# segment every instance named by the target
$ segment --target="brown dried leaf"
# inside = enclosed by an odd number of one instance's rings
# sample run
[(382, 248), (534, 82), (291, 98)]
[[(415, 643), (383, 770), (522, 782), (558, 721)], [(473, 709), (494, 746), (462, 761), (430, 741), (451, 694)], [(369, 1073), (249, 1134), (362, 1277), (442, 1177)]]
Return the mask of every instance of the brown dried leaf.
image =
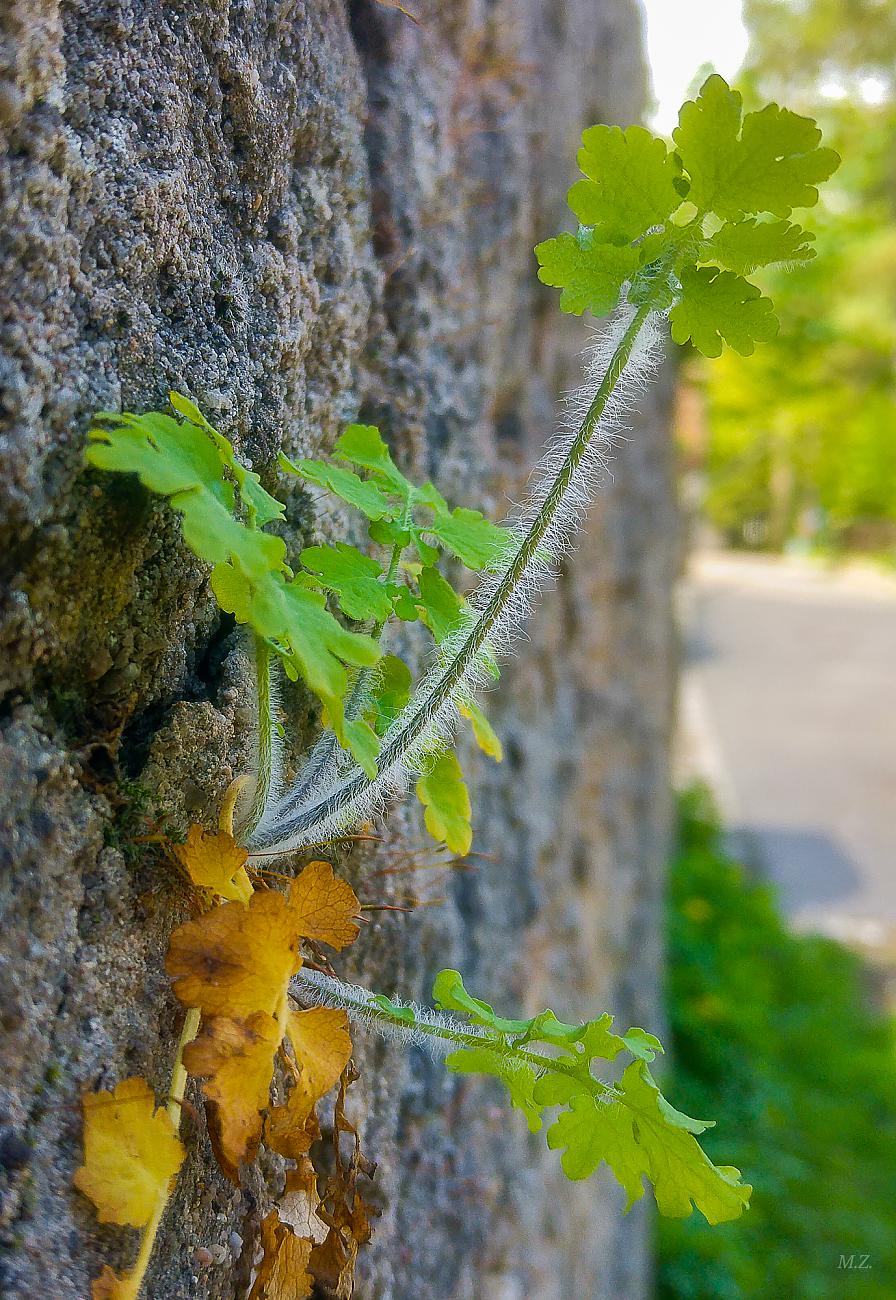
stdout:
[(92, 1282), (91, 1290), (92, 1300), (136, 1300), (139, 1288), (135, 1286), (127, 1273), (122, 1279), (117, 1275), (106, 1265), (103, 1269), (101, 1275)]
[(146, 1224), (185, 1157), (185, 1150), (175, 1132), (171, 1118), (165, 1110), (156, 1108), (155, 1096), (144, 1078), (136, 1077), (122, 1080), (113, 1092), (101, 1091), (84, 1095), (84, 1164), (74, 1174), (73, 1184), (95, 1204), (100, 1222), (140, 1227)]
[(305, 938), (325, 943), (339, 951), (358, 938), (359, 926), (351, 919), (358, 916), (360, 909), (359, 901), (350, 886), (334, 874), (331, 864), (323, 861), (314, 861), (309, 864), (292, 883), (289, 900), (299, 934)]
[(320, 1127), (313, 1110), (309, 1113), (301, 1095), (297, 1097), (293, 1088), (285, 1104), (270, 1108), (265, 1125), (264, 1143), (272, 1150), (290, 1159), (298, 1160), (308, 1153), (313, 1142), (320, 1138)]
[(259, 1010), (274, 1016), (282, 1004), (290, 978), (301, 967), (295, 914), (285, 898), (275, 891), (254, 892), (247, 906), (237, 902), (226, 903), (179, 927), (172, 933), (166, 964), (177, 997), (188, 1007), (199, 1007), (204, 1015), (244, 1018)]
[(250, 1293), (247, 1300), (301, 1300), (310, 1295), (313, 1282), (307, 1267), (313, 1244), (312, 1239), (297, 1237), (288, 1226), (280, 1221), (276, 1210), (272, 1210), (261, 1223), (261, 1240), (263, 1258)]
[(262, 1133), (262, 1112), (267, 1106), (273, 1070), (274, 1056), (281, 1039), (280, 1025), (266, 1012), (256, 1012), (244, 1020), (214, 1018), (204, 1024), (201, 1034), (184, 1049), (183, 1063), (190, 1075), (207, 1078), (203, 1091), (208, 1100), (209, 1134), (221, 1170), (239, 1186), (239, 1166), (254, 1159)]
[(338, 1198), (330, 1215), (320, 1214), (330, 1226), (324, 1242), (315, 1246), (310, 1253), (308, 1265), (315, 1283), (336, 1300), (350, 1300), (353, 1290), (355, 1264), (360, 1248), (370, 1240), (372, 1233), (369, 1221), (368, 1207), (358, 1192), (354, 1189), (344, 1200)]
[(295, 1169), (287, 1171), (284, 1190), (279, 1202), (278, 1211), (281, 1222), (286, 1223), (299, 1237), (309, 1237), (316, 1243), (325, 1240), (327, 1228), (317, 1214), (320, 1201), (317, 1185), (317, 1174), (308, 1156), (302, 1156)]
[[(377, 1167), (363, 1156), (357, 1130), (345, 1114), (347, 1088), (359, 1077), (350, 1064), (343, 1074), (334, 1107), (333, 1170), (328, 1178), (323, 1200), (317, 1211), (317, 1217), (329, 1226), (326, 1238), (312, 1250), (308, 1266), (315, 1281), (326, 1294), (338, 1300), (351, 1300), (355, 1265), (359, 1249), (371, 1238), (370, 1215), (377, 1212), (363, 1200), (356, 1187), (359, 1171), (371, 1176)], [(340, 1153), (340, 1136), (344, 1132), (354, 1137), (354, 1148), (347, 1166)]]
[(232, 835), (223, 830), (213, 833), (206, 832), (200, 825), (194, 824), (188, 829), (186, 843), (172, 845), (171, 850), (193, 884), (227, 900), (246, 903), (254, 892), (245, 868), (249, 851), (236, 843)]

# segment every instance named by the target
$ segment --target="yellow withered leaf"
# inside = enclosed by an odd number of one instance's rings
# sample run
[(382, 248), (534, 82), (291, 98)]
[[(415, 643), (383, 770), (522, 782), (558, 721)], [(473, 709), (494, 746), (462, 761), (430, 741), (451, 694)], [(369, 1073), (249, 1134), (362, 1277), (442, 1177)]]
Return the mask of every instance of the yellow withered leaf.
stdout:
[(313, 1142), (320, 1138), (320, 1128), (315, 1114), (307, 1108), (302, 1095), (292, 1089), (286, 1103), (269, 1108), (265, 1125), (264, 1141), (268, 1148), (290, 1159), (298, 1160), (307, 1154)]
[(238, 1186), (240, 1165), (253, 1160), (261, 1137), (263, 1112), (267, 1107), (275, 1054), (281, 1039), (280, 1025), (268, 1013), (259, 1010), (244, 1020), (214, 1018), (205, 1023), (199, 1036), (184, 1049), (183, 1062), (189, 1074), (207, 1079), (203, 1091), (210, 1104), (208, 1108), (209, 1132), (218, 1162), (225, 1174)]
[(128, 1273), (122, 1279), (106, 1265), (103, 1269), (101, 1275), (92, 1282), (91, 1291), (92, 1300), (136, 1300), (139, 1289), (139, 1283), (135, 1284)]
[(358, 937), (359, 928), (353, 919), (359, 914), (360, 904), (349, 884), (335, 876), (330, 862), (314, 861), (309, 864), (292, 883), (289, 896), (289, 903), (295, 918), (298, 932), (305, 938), (325, 943), (339, 951)]
[(212, 833), (206, 831), (197, 823), (189, 828), (185, 843), (172, 845), (171, 850), (194, 885), (230, 901), (247, 902), (254, 892), (245, 868), (249, 851), (236, 843), (232, 835), (223, 830)]
[(315, 1007), (304, 1011), (290, 1012), (287, 1022), (287, 1032), (300, 1068), (300, 1075), (290, 1096), (290, 1104), (296, 1117), (309, 1113), (317, 1102), (338, 1080), (350, 1058), (352, 1049), (346, 1012), (340, 1009)]
[(156, 1110), (154, 1094), (144, 1079), (137, 1077), (123, 1080), (113, 1092), (102, 1091), (84, 1095), (84, 1163), (74, 1174), (74, 1185), (95, 1204), (100, 1222), (141, 1227), (149, 1220), (161, 1196), (184, 1160), (185, 1150), (175, 1132), (171, 1118), (165, 1110)]
[(302, 1300), (310, 1294), (313, 1281), (307, 1270), (308, 1261), (314, 1244), (311, 1239), (297, 1236), (288, 1225), (281, 1222), (276, 1210), (272, 1210), (261, 1223), (261, 1241), (263, 1256), (248, 1300)]
[(281, 1006), (289, 980), (302, 965), (298, 950), (299, 939), (294, 912), (282, 895), (273, 891), (254, 892), (247, 906), (237, 902), (225, 903), (173, 931), (165, 965), (177, 996), (187, 1007), (198, 1007), (204, 1015), (244, 1018), (259, 1010), (274, 1015)]

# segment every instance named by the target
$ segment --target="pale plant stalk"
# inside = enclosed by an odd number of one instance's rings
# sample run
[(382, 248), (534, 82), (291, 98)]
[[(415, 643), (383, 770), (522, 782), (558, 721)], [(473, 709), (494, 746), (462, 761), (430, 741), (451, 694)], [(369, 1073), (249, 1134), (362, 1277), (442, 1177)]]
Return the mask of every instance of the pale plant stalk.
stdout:
[(242, 829), (244, 835), (252, 831), (261, 819), (272, 797), (277, 793), (275, 787), (275, 754), (278, 747), (274, 703), (273, 675), (276, 670), (275, 656), (264, 639), (254, 634), (253, 640), (254, 675), (256, 684), (257, 728), (255, 764), (255, 781), (251, 804)]
[[(128, 1272), (120, 1285), (122, 1300), (138, 1300), (152, 1256), (157, 1236), (165, 1211), (173, 1193), (176, 1180), (175, 1176), (160, 1194), (150, 1218), (142, 1230), (135, 1265)], [(182, 1120), (183, 1104), (188, 1076), (183, 1060), (184, 1050), (196, 1037), (200, 1029), (201, 1013), (198, 1008), (189, 1008), (186, 1013), (173, 1062), (166, 1109), (176, 1134), (179, 1134)], [(246, 780), (241, 777), (232, 782), (225, 794), (219, 815), (219, 828), (232, 836), (235, 805)]]

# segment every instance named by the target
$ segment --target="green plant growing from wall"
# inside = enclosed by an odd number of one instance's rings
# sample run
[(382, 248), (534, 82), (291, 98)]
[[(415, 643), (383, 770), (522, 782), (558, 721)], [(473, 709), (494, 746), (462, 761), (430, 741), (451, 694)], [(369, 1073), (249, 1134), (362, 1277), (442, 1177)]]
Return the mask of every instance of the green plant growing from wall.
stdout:
[[(634, 1203), (650, 1180), (661, 1212), (679, 1217), (697, 1206), (712, 1224), (740, 1216), (750, 1194), (737, 1170), (712, 1164), (695, 1139), (709, 1124), (680, 1114), (663, 1098), (648, 1067), (661, 1046), (641, 1029), (614, 1034), (609, 1015), (574, 1027), (545, 1012), (528, 1020), (507, 1019), (467, 992), (457, 971), (442, 971), (433, 988), (437, 1011), (405, 1004), (302, 967), (302, 940), (342, 947), (358, 933), (350, 920), (358, 901), (325, 863), (310, 863), (288, 894), (254, 889), (260, 867), (273, 857), (327, 845), (415, 785), (431, 832), (461, 854), (470, 847), (470, 800), (451, 742), (458, 717), (469, 719), (481, 747), (499, 759), (500, 745), (476, 700), (570, 543), (601, 474), (609, 439), (659, 357), (665, 321), (674, 340), (715, 358), (726, 344), (744, 356), (778, 332), (772, 303), (745, 277), (761, 266), (810, 260), (812, 236), (790, 221), (793, 208), (811, 206), (839, 162), (811, 121), (772, 104), (744, 117), (739, 94), (714, 75), (682, 109), (672, 148), (640, 127), (586, 129), (578, 159), (583, 175), (568, 194), (579, 228), (538, 244), (539, 278), (561, 291), (562, 311), (611, 317), (589, 358), (586, 384), (546, 453), (525, 503), (499, 526), (467, 507), (451, 508), (431, 482), (416, 487), (397, 468), (377, 428), (352, 423), (338, 440), (332, 460), (280, 460), (280, 469), (337, 496), (364, 516), (375, 554), (341, 543), (306, 548), (291, 566), (282, 539), (265, 530), (284, 510), (187, 397), (170, 394), (181, 421), (158, 412), (99, 416), (85, 457), (98, 469), (136, 474), (180, 514), (185, 542), (211, 569), (210, 586), (220, 606), (246, 628), (254, 656), (258, 702), (255, 770), (227, 802), (217, 837), (195, 829), (175, 853), (209, 910), (173, 934), (167, 968), (188, 1011), (172, 1080), (168, 1117), (154, 1115), (164, 1158), (133, 1221), (145, 1231), (137, 1267), (122, 1280), (106, 1271), (94, 1295), (136, 1297), (179, 1159), (176, 1133), (187, 1072), (204, 1079), (212, 1139), (222, 1168), (233, 1180), (261, 1142), (301, 1163), (313, 1138), (315, 1101), (339, 1079), (350, 1055), (349, 1018), (395, 1039), (427, 1043), (447, 1054), (448, 1069), (497, 1076), (534, 1131), (555, 1111), (547, 1136), (569, 1178), (584, 1178), (606, 1161)], [(294, 781), (283, 783), (276, 701), (279, 673), (304, 682), (322, 703), (325, 726)], [(279, 1268), (311, 1280), (333, 1261), (274, 1217), (266, 1228), (265, 1257), (251, 1294), (260, 1300)], [(436, 642), (430, 667), (415, 685), (406, 664), (383, 648), (393, 619), (423, 622)], [(96, 1159), (127, 1144), (95, 1119), (79, 1185), (93, 1197), (104, 1181), (135, 1177)], [(482, 576), (469, 598), (457, 594), (438, 567), (445, 554)], [(296, 1082), (286, 1107), (267, 1108), (275, 1057)], [(599, 1078), (594, 1063), (629, 1059), (618, 1078)], [(343, 1231), (358, 1210), (352, 1174)], [(353, 1230), (356, 1247), (370, 1234), (365, 1220)]]

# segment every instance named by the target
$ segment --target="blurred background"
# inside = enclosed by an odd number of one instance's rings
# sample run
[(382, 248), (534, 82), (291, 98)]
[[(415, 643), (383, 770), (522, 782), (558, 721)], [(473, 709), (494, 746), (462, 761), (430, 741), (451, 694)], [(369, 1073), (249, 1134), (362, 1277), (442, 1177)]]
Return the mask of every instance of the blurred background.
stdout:
[(753, 1212), (741, 1223), (711, 1230), (693, 1221), (661, 1227), (657, 1289), (665, 1297), (896, 1296), (896, 1136), (893, 1016), (896, 960), (896, 119), (896, 4), (876, 0), (644, 0), (656, 128), (670, 134), (680, 101), (713, 68), (738, 84), (749, 106), (774, 99), (816, 119), (844, 162), (806, 223), (816, 234), (817, 259), (794, 274), (783, 268), (762, 276), (782, 321), (779, 339), (746, 360), (729, 351), (715, 363), (681, 352), (675, 419), (687, 540), (679, 611), (685, 651), (678, 717), (679, 838), (669, 886), (667, 1006), (674, 1043), (675, 1104), (715, 1116), (727, 1138), (711, 1154), (750, 1170), (756, 1186)]

